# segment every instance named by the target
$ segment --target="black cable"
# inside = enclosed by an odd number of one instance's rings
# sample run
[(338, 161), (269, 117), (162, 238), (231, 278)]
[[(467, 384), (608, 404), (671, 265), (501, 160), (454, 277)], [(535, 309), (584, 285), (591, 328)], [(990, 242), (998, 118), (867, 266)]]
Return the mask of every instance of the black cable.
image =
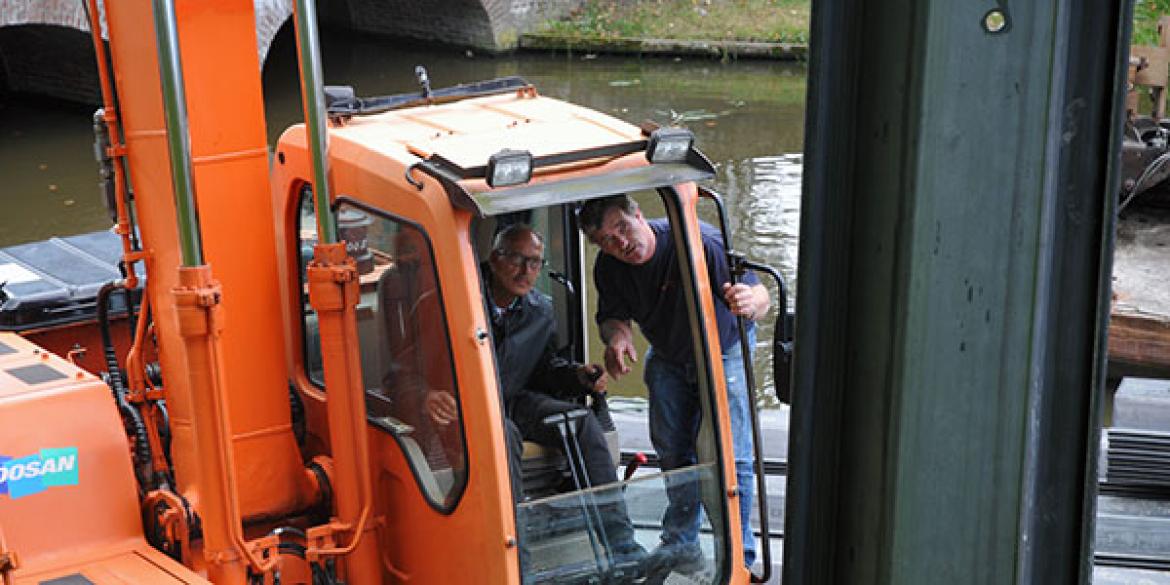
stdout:
[(128, 428), (127, 432), (134, 437), (134, 462), (139, 481), (146, 488), (151, 481), (148, 473), (143, 477), (142, 470), (149, 469), (152, 459), (145, 424), (139, 411), (127, 399), (128, 391), (118, 361), (109, 326), (108, 309), (110, 296), (115, 290), (124, 289), (124, 281), (115, 280), (106, 283), (98, 292), (96, 311), (107, 369), (107, 374), (115, 402)]

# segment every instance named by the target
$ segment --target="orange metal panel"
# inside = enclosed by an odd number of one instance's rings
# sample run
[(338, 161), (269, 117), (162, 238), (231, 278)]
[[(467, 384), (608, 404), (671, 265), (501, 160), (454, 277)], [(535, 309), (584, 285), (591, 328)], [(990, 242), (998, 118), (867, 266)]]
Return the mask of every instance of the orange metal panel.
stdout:
[[(105, 361), (99, 328), (96, 322), (82, 322), (63, 326), (21, 332), (22, 336), (52, 353), (61, 356), (67, 356), (75, 349), (83, 350), (74, 357), (74, 363), (91, 373), (96, 374), (107, 369)], [(121, 365), (125, 366), (124, 359), (132, 342), (125, 317), (111, 319), (110, 326), (112, 339)], [(148, 343), (144, 358), (147, 363), (157, 360), (153, 347)]]
[[(45, 581), (65, 578), (84, 579), (95, 585), (124, 585), (129, 583), (158, 585), (175, 584), (201, 585), (209, 582), (168, 557), (150, 548), (140, 540), (136, 543), (128, 542), (122, 545), (137, 545), (132, 548), (128, 546), (114, 547), (88, 559), (76, 559), (70, 565), (34, 573), (19, 573), (15, 581), (16, 585), (38, 585)], [(86, 581), (75, 581), (80, 585)]]
[[(401, 164), (349, 141), (335, 139), (331, 146), (335, 192), (339, 195), (364, 194), (366, 201), (390, 213), (422, 224), (432, 241), (438, 265), (464, 419), (469, 468), (468, 483), (458, 506), (449, 516), (435, 511), (424, 499), (397, 444), (383, 433), (370, 434), (376, 516), (382, 519), (378, 529), (384, 574), (389, 582), (416, 583), (462, 582), (471, 574), (482, 583), (517, 583), (519, 579), (514, 520), (503, 427), (490, 344), (476, 338), (476, 330), (487, 330), (476, 265), (469, 238), (470, 214), (453, 210), (443, 190), (433, 183), (420, 192), (404, 183)], [(276, 166), (273, 180), (278, 198), (287, 195), (298, 177), (307, 177), (308, 165), (299, 126), (280, 142), (285, 162)], [(290, 279), (285, 301), (290, 320), (300, 321), (298, 292)], [(302, 360), (299, 346), (290, 346), (289, 357), (299, 368)], [(286, 271), (295, 276), (295, 258), (286, 258)], [(435, 554), (443, 554), (443, 563), (434, 562)]]
[(21, 566), (15, 573), (18, 582), (30, 575), (44, 575), (75, 566), (86, 559), (113, 556), (136, 548), (147, 549), (143, 538), (128, 443), (109, 388), (97, 378), (13, 334), (0, 334), (0, 428), (7, 430), (0, 454), (0, 515), (8, 548), (18, 554)]
[(643, 137), (639, 128), (607, 115), (552, 98), (507, 94), (392, 112), (352, 119), (343, 126), (331, 129), (331, 136), (351, 141), (378, 155), (392, 158), (405, 166), (417, 161), (417, 155), (439, 154), (464, 167), (486, 165), (488, 156), (503, 148), (528, 149), (536, 156), (633, 141)]

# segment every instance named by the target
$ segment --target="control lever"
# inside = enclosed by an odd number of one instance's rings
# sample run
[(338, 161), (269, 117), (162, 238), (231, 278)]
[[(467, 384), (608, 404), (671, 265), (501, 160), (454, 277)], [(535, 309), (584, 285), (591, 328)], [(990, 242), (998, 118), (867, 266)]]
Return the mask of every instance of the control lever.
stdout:
[(630, 461), (626, 465), (623, 475), (623, 482), (628, 481), (634, 474), (639, 467), (647, 462), (648, 458), (644, 453), (639, 451), (635, 453)]
[[(588, 505), (582, 494), (583, 490), (590, 490), (592, 486), (581, 452), (576, 427), (582, 418), (588, 415), (588, 411), (579, 408), (571, 411), (554, 413), (542, 418), (544, 426), (556, 428), (561, 439), (564, 451), (575, 487), (580, 510), (585, 521), (586, 529), (599, 574), (605, 574), (606, 567), (613, 568), (613, 562), (599, 509), (591, 492)], [(601, 564), (604, 557), (605, 565)]]

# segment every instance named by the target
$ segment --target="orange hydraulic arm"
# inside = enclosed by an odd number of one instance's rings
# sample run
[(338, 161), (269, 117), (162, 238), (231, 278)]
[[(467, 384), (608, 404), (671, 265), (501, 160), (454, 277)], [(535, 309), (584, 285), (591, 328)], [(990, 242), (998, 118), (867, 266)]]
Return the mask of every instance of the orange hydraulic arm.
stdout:
[[(181, 283), (179, 273), (181, 241), (175, 229), (177, 224), (155, 35), (155, 14), (148, 2), (109, 2), (105, 7), (127, 157), (133, 172), (135, 203), (148, 275), (146, 294), (153, 311), (171, 418), (176, 484), (202, 519), (206, 535), (222, 532), (238, 545), (241, 521), (286, 516), (304, 509), (317, 500), (316, 483), (304, 467), (291, 429), (287, 368), (283, 353), (283, 327), (276, 297), (278, 288), (267, 171), (268, 162), (252, 2), (181, 0), (175, 6), (178, 50), (186, 93), (189, 149), (204, 254), (222, 290), (207, 332), (216, 344), (212, 357), (193, 355), (185, 344), (177, 300), (194, 296), (196, 304), (205, 302), (209, 295), (172, 295), (171, 290), (212, 287), (209, 277)], [(223, 424), (196, 428), (195, 402), (222, 406)], [(223, 433), (223, 449), (214, 449), (197, 435)], [(205, 486), (229, 486), (224, 497), (213, 497)], [(185, 373), (206, 364), (207, 376), (189, 378)], [(187, 317), (187, 336), (199, 328)], [(233, 485), (232, 476), (248, 478)]]
[[(364, 433), (346, 432), (350, 429), (364, 429), (366, 425), (360, 362), (351, 340), (357, 340), (355, 311), (359, 294), (357, 272), (354, 261), (346, 254), (344, 242), (317, 245), (314, 259), (307, 271), (311, 302), (319, 317), (326, 386), (332, 390), (328, 400), (328, 415), (337, 469), (337, 507), (341, 522), (310, 531), (310, 557), (330, 555), (349, 555), (347, 581), (360, 585), (378, 582), (381, 570), (375, 539), (365, 532), (371, 528), (370, 518), (372, 505), (369, 450)], [(349, 542), (339, 547), (334, 546), (334, 533), (349, 533)]]
[[(346, 580), (357, 585), (371, 584), (380, 581), (381, 565), (374, 536), (366, 534), (373, 505), (369, 447), (364, 430), (366, 426), (364, 396), (360, 359), (354, 346), (357, 339), (356, 310), (360, 293), (355, 261), (347, 255), (345, 242), (338, 240), (332, 212), (328, 154), (329, 137), (325, 121), (324, 100), (314, 0), (295, 0), (295, 20), (304, 110), (311, 154), (318, 233), (321, 243), (314, 248), (315, 255), (307, 270), (310, 300), (319, 317), (325, 384), (331, 391), (327, 402), (330, 442), (335, 456), (338, 521), (310, 531), (307, 556), (310, 563), (325, 555), (348, 555), (345, 565)], [(350, 532), (349, 544), (336, 546), (333, 534)]]

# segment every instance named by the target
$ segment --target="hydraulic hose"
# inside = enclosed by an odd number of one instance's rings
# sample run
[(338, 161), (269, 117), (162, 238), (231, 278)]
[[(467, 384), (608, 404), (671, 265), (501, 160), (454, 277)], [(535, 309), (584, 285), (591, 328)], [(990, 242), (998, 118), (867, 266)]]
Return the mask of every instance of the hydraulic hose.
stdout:
[(109, 298), (115, 290), (125, 291), (125, 280), (117, 279), (104, 284), (98, 293), (96, 309), (109, 382), (119, 411), (134, 437), (134, 461), (136, 470), (151, 465), (151, 456), (145, 424), (138, 410), (131, 405), (127, 398), (127, 388), (118, 361), (110, 330), (108, 315)]
[(106, 282), (99, 290), (96, 302), (96, 308), (106, 365), (111, 386), (115, 392), (115, 397), (124, 400), (125, 385), (118, 362), (110, 331), (108, 317), (108, 304), (110, 296), (115, 290), (123, 290), (125, 281), (121, 279)]

